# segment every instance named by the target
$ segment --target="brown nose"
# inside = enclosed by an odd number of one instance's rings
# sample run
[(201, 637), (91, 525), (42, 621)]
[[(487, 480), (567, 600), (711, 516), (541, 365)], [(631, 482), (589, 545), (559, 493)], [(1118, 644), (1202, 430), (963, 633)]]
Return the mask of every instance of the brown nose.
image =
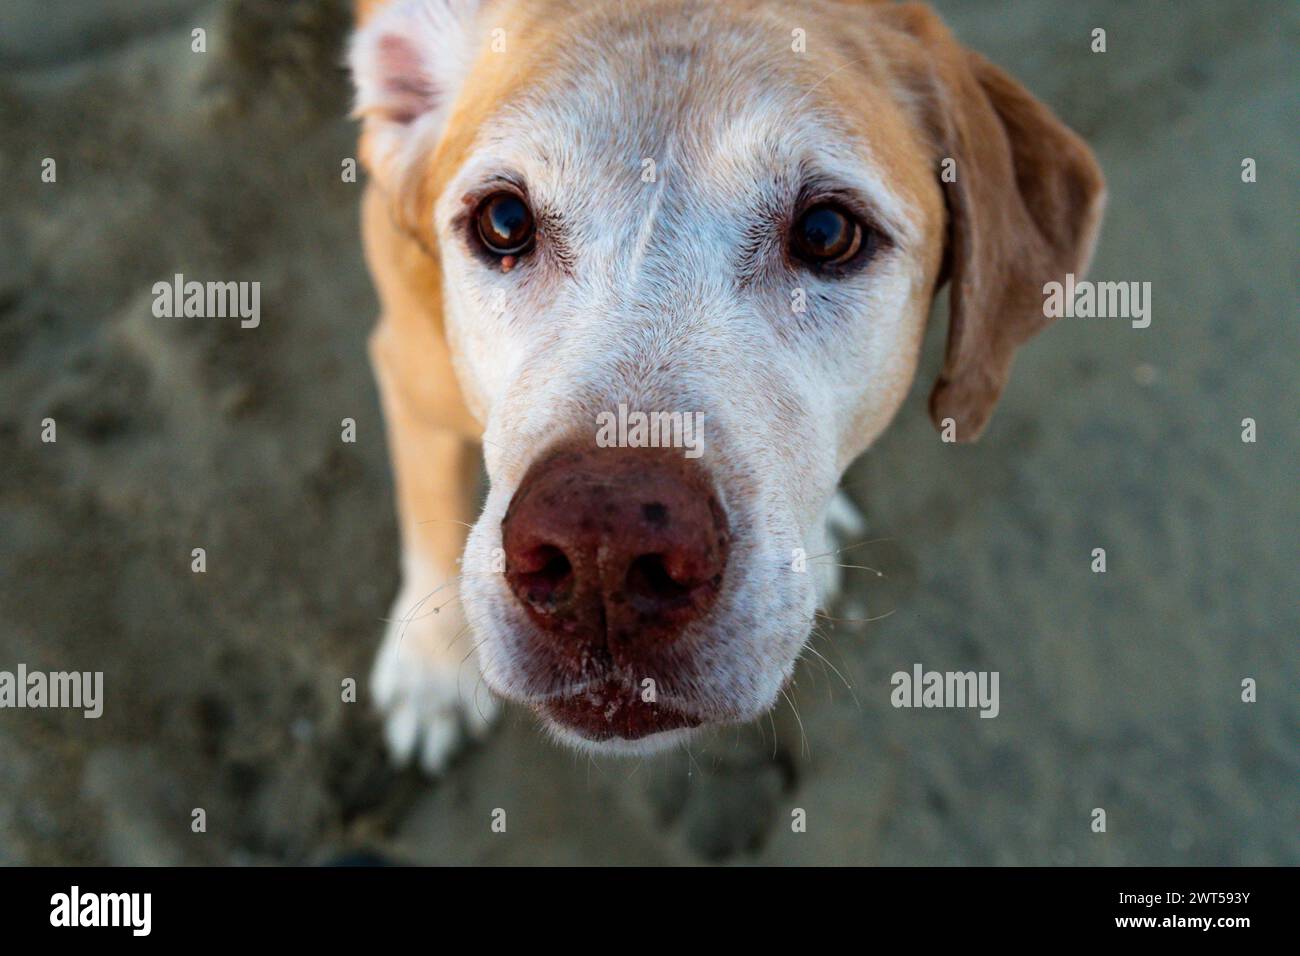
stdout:
[(729, 548), (726, 519), (702, 470), (678, 450), (595, 448), (557, 453), (532, 467), (515, 493), (502, 525), (507, 581), (512, 591), (557, 651), (581, 667), (591, 653), (604, 650), (616, 664), (629, 665), (675, 638), (688, 624), (706, 614), (720, 588)]

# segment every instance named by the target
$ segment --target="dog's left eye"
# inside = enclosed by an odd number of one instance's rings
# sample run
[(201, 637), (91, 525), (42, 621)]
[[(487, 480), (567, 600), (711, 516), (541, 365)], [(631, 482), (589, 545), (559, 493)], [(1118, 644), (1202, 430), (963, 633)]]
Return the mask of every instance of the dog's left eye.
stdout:
[(535, 229), (533, 216), (526, 202), (514, 192), (502, 191), (486, 197), (478, 206), (475, 217), (479, 237), (485, 247), (494, 254), (502, 257), (518, 255), (526, 251), (532, 243)]
[(822, 203), (806, 209), (795, 222), (791, 236), (791, 250), (794, 256), (808, 264), (819, 267), (841, 266), (850, 262), (862, 251), (866, 234), (863, 225), (850, 213), (836, 204)]

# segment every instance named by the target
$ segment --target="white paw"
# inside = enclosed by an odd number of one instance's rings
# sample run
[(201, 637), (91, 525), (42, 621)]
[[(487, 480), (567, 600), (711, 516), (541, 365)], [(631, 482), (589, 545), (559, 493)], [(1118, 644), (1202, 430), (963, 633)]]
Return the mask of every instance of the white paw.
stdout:
[(386, 632), (371, 675), (371, 689), (376, 705), (384, 719), (384, 735), (392, 760), (401, 767), (416, 761), (422, 770), (432, 775), (439, 774), (469, 739), (483, 737), (500, 709), (497, 701), (483, 684), (472, 648), (472, 638), (449, 587), (422, 601), (433, 588), (421, 590), (404, 586), (393, 606)]
[(867, 528), (865, 519), (844, 489), (838, 489), (826, 510), (824, 522), (826, 547), (820, 550), (827, 553), (816, 561), (818, 573), (818, 604), (823, 609), (827, 609), (837, 600), (842, 590), (845, 564), (855, 564), (853, 546), (861, 543)]
[(847, 492), (840, 488), (836, 492), (827, 509), (826, 520), (828, 527), (831, 531), (847, 537), (859, 536), (865, 533), (867, 526), (865, 519)]

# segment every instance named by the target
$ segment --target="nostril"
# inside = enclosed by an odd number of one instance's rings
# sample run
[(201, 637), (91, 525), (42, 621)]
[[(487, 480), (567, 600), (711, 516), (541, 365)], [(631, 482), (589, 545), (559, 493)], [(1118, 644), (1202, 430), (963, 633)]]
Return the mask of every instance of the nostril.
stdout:
[(571, 564), (564, 552), (555, 546), (543, 545), (532, 550), (511, 570), (516, 592), (528, 603), (542, 611), (550, 611), (568, 595), (572, 588), (573, 573)]
[(626, 591), (637, 610), (645, 612), (660, 612), (687, 603), (697, 583), (693, 581), (679, 581), (670, 573), (662, 554), (646, 554), (635, 558), (629, 567), (626, 578)]

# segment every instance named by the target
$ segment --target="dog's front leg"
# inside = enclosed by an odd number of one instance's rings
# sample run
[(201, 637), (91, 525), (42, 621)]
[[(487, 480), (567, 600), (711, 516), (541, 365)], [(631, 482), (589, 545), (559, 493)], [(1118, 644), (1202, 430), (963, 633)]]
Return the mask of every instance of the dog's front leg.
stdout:
[(406, 401), (383, 357), (381, 336), (376, 336), (371, 352), (386, 420), (388, 441), (395, 477), (402, 547), (401, 584), (390, 614), (371, 680), (371, 689), (385, 722), (385, 737), (394, 760), (403, 765), (415, 758), (428, 773), (440, 772), (468, 736), (481, 736), (495, 715), (498, 703), (481, 682), (471, 635), (459, 599), (460, 560), (470, 523), (474, 521), (480, 453), (478, 445), (462, 433), (421, 418)]

